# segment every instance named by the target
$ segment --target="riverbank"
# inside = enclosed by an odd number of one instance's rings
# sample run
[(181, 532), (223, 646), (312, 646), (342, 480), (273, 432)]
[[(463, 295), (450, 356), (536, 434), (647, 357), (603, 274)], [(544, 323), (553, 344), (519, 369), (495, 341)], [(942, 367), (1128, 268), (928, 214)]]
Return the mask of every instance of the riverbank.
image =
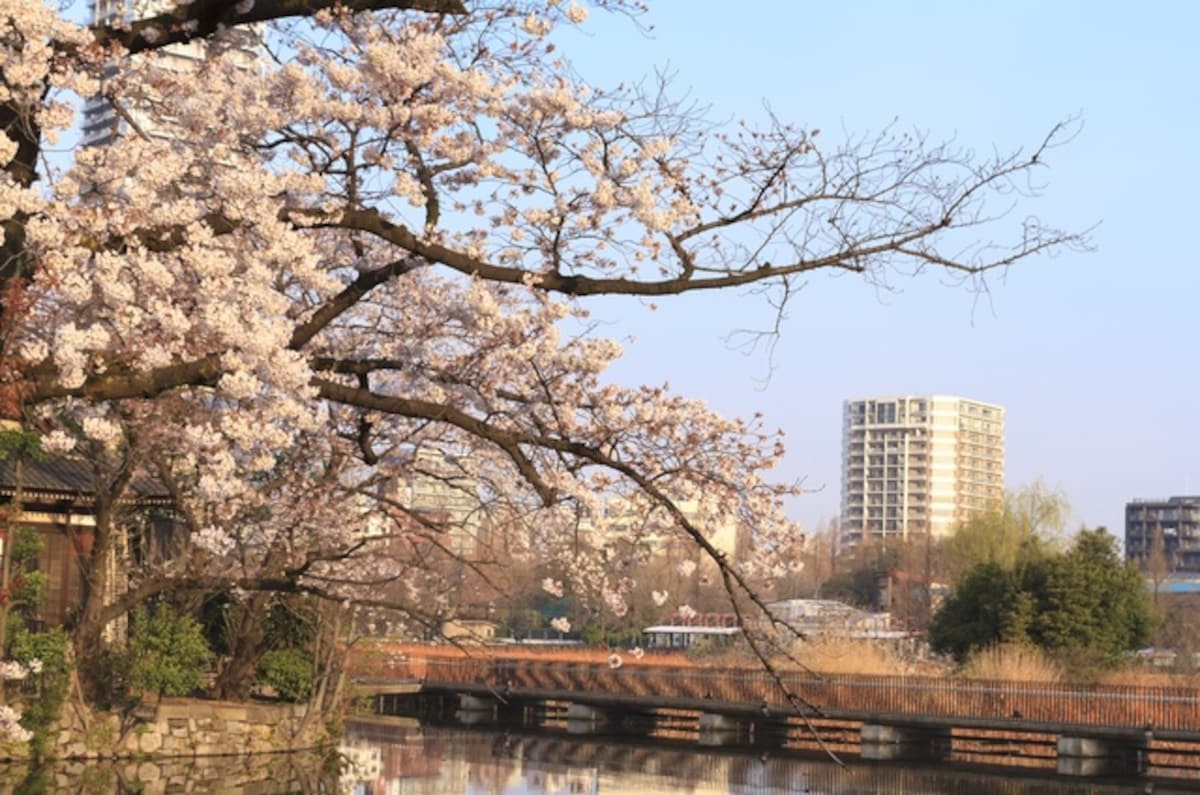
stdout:
[(155, 704), (144, 705), (126, 714), (96, 712), (73, 705), (67, 706), (57, 728), (55, 758), (62, 760), (89, 760), (122, 758), (165, 759), (272, 754), (318, 749), (330, 744), (323, 721), (308, 718), (306, 705), (215, 701), (190, 698), (165, 698)]

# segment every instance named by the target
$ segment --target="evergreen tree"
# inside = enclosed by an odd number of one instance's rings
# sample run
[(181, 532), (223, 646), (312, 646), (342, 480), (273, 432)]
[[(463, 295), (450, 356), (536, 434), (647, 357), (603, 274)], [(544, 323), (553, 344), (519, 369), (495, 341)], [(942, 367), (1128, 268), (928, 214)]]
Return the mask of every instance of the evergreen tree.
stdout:
[(1141, 575), (1122, 561), (1116, 547), (1116, 539), (1103, 528), (1081, 531), (1067, 554), (1047, 560), (1044, 565), (1044, 578), (1038, 590), (1039, 605), (1033, 628), (1033, 638), (1037, 644), (1051, 651), (1066, 652), (1091, 652), (1100, 662), (1112, 664), (1118, 661), (1123, 653), (1147, 643), (1153, 624), (1152, 608)]
[(1007, 568), (995, 562), (983, 562), (970, 569), (936, 617), (929, 636), (934, 650), (951, 653), (960, 660), (975, 648), (1002, 642), (1031, 642), (1050, 652), (1113, 665), (1124, 653), (1146, 644), (1155, 620), (1141, 575), (1121, 560), (1114, 538), (1102, 528), (1081, 531), (1068, 551)]

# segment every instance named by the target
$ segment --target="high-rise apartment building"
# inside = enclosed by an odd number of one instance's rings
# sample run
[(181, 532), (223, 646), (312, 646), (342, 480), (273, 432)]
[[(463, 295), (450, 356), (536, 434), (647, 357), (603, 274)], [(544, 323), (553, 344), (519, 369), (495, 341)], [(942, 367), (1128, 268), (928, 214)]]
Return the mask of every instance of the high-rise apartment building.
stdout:
[(840, 536), (843, 542), (852, 544), (871, 539), (949, 534), (962, 521), (1000, 505), (1004, 494), (1004, 409), (999, 406), (954, 396), (899, 396), (852, 400), (844, 402)]
[(461, 558), (471, 558), (476, 554), (480, 532), (480, 485), (474, 473), (477, 463), (472, 456), (453, 457), (439, 450), (423, 448), (417, 451), (410, 476), (397, 484), (396, 496), (411, 514), (427, 523), (428, 528), (440, 534), (440, 545), (446, 550)]
[[(141, 133), (160, 139), (169, 139), (172, 134), (164, 119), (171, 119), (170, 97), (156, 97), (139, 106), (121, 108), (120, 113), (102, 96), (94, 96), (86, 102), (83, 116), (82, 143), (86, 146), (104, 145), (123, 132), (133, 123)], [(236, 52), (248, 70), (264, 55), (261, 25), (249, 25), (226, 31), (221, 37), (174, 44), (156, 50), (153, 55), (162, 67), (178, 73), (194, 70), (212, 50), (219, 49)], [(179, 0), (91, 0), (93, 24), (110, 24), (147, 18), (172, 10)], [(149, 104), (159, 104), (160, 108), (150, 108)]]

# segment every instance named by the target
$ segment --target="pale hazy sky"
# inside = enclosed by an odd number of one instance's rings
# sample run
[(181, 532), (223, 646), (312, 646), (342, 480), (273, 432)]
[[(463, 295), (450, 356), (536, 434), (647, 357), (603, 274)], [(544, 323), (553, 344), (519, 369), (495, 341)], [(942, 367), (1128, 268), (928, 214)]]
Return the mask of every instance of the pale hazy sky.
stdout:
[(715, 117), (762, 118), (764, 99), (780, 117), (822, 129), (827, 146), (842, 131), (875, 130), (894, 120), (984, 151), (1035, 145), (1056, 121), (1080, 113), (1084, 127), (1074, 144), (1053, 153), (1045, 198), (1018, 210), (1079, 231), (1100, 222), (1093, 236), (1098, 251), (1028, 261), (993, 279), (990, 304), (933, 276), (897, 282), (898, 292), (883, 294), (854, 278), (815, 277), (794, 302), (776, 352), (777, 368), (764, 390), (754, 380), (766, 371), (766, 358), (729, 351), (723, 342), (728, 331), (761, 319), (768, 308), (751, 296), (695, 296), (661, 302), (658, 312), (602, 304), (599, 314), (617, 320), (609, 333), (638, 336), (616, 373), (624, 381), (663, 381), (730, 414), (760, 412), (789, 435), (786, 474), (819, 491), (796, 502), (792, 515), (809, 526), (838, 512), (841, 401), (850, 396), (907, 393), (958, 394), (1001, 404), (1007, 408), (1007, 481), (1010, 487), (1041, 478), (1069, 494), (1077, 521), (1104, 525), (1123, 536), (1123, 502), (1134, 497), (1200, 492), (1200, 372), (1195, 354), (1200, 265), (1191, 235), (1197, 229), (1200, 135), (1200, 4), (1088, 2), (1037, 3), (727, 2), (655, 2), (644, 21), (655, 29), (644, 36), (625, 20), (594, 13), (586, 28), (595, 35), (564, 37), (565, 52), (585, 76), (604, 85), (635, 78), (664, 65), (677, 73), (677, 87), (712, 105)]

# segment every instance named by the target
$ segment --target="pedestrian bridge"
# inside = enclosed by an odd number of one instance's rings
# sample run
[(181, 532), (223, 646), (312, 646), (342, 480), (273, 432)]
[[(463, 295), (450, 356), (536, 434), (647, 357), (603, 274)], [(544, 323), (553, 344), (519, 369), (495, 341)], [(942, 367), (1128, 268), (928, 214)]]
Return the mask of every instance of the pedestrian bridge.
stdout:
[[(499, 711), (527, 708), (530, 704), (570, 704), (569, 717), (608, 726), (630, 714), (645, 716), (661, 710), (695, 713), (699, 728), (736, 735), (786, 736), (787, 727), (826, 721), (855, 722), (865, 756), (901, 758), (913, 751), (924, 757), (951, 743), (953, 732), (968, 730), (1047, 736), (1054, 742), (1062, 769), (1064, 759), (1103, 760), (1103, 771), (1141, 771), (1154, 748), (1173, 751), (1192, 746), (1200, 752), (1200, 689), (967, 680), (906, 676), (825, 675), (732, 668), (672, 667), (632, 662), (617, 666), (592, 663), (548, 662), (519, 659), (462, 657), (450, 659), (408, 659), (396, 662), (384, 678), (360, 679), (361, 690), (378, 695), (380, 711), (395, 711), (398, 684), (418, 685), (420, 694), (457, 697), (460, 708)], [(1081, 772), (1097, 772), (1100, 762), (1083, 765)]]

